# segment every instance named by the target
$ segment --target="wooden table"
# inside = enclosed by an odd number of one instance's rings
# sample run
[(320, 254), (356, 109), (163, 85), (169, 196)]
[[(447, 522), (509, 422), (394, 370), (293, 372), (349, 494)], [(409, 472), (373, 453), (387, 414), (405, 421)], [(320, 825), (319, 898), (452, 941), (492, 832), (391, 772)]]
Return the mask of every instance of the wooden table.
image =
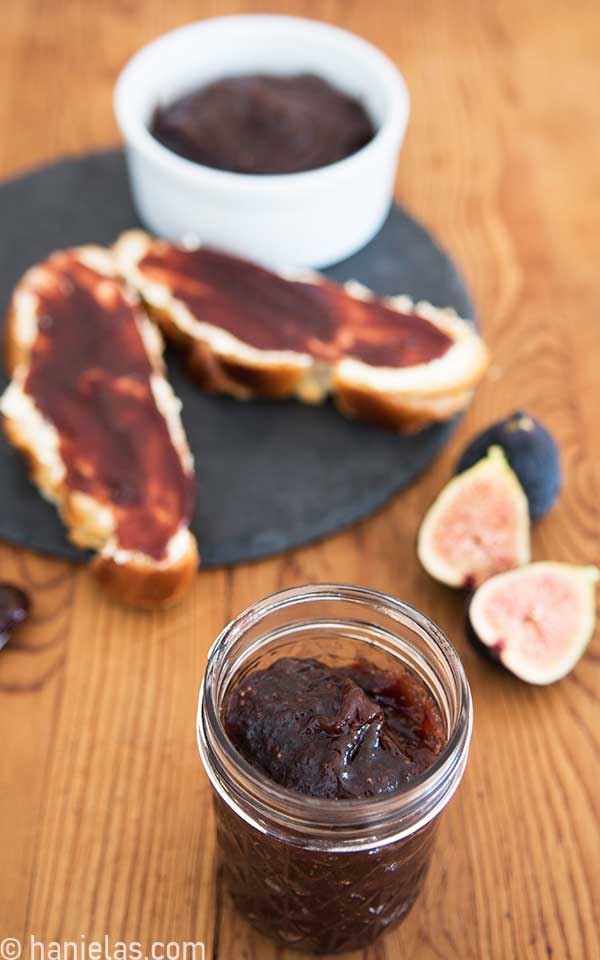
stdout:
[(502, 3), (315, 0), (242, 2), (105, 0), (99, 3), (4, 0), (0, 37), (0, 173), (10, 175), (62, 155), (118, 142), (110, 95), (115, 76), (130, 54), (154, 35), (198, 17), (230, 12), (271, 10), (320, 17), (362, 34), (394, 58), (411, 86), (413, 114), (398, 173), (397, 196), (452, 249), (474, 293), (494, 359), (488, 377), (450, 447), (421, 480), (375, 517), (325, 542), (254, 564), (200, 573), (189, 596), (173, 611), (151, 615), (124, 611), (108, 601), (85, 570), (1, 546), (2, 577), (23, 583), (35, 596), (34, 620), (0, 656), (0, 938), (93, 939), (160, 941), (204, 940), (210, 960), (293, 960), (251, 931), (232, 909), (215, 875), (209, 788), (197, 754), (194, 732), (195, 703), (209, 645), (228, 618), (265, 593), (301, 582), (329, 579), (360, 582), (396, 594), (428, 612), (457, 644), (473, 688), (476, 728), (467, 775), (441, 826), (437, 855), (423, 896), (404, 926), (361, 955), (366, 960), (451, 960), (518, 958), (593, 960), (600, 955), (600, 719), (600, 643), (597, 638), (570, 678), (549, 689), (530, 689), (491, 667), (467, 647), (463, 634), (463, 599), (429, 580), (416, 563), (413, 541), (423, 511), (449, 475), (460, 447), (476, 430), (520, 405), (542, 418), (561, 440), (566, 480), (560, 504), (533, 532), (534, 557), (598, 563), (600, 454), (600, 182), (598, 170), (600, 9), (595, 3), (509, 0)]

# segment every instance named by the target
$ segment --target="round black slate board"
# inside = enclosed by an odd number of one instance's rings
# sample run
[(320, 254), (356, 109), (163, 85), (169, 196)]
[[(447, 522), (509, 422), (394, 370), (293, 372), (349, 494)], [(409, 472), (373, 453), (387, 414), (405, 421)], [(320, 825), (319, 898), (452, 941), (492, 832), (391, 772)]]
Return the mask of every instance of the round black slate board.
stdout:
[[(229, 398), (204, 395), (185, 377), (176, 354), (167, 352), (167, 362), (173, 387), (183, 402), (183, 420), (196, 461), (198, 480), (198, 503), (192, 527), (197, 536), (204, 565), (230, 564), (277, 552), (333, 532), (369, 514), (419, 475), (447, 441), (455, 424), (438, 425), (412, 437), (403, 437), (344, 419), (330, 404), (315, 408), (296, 403), (238, 402)], [(0, 185), (0, 309), (3, 313), (12, 289), (25, 269), (58, 248), (87, 243), (110, 244), (119, 232), (138, 223), (129, 192), (123, 156), (119, 150), (69, 159)], [(444, 306), (453, 306), (462, 316), (473, 316), (472, 306), (456, 268), (425, 230), (396, 206), (378, 236), (358, 254), (325, 272), (338, 281), (356, 278), (380, 294), (404, 293)], [(87, 555), (69, 544), (54, 508), (41, 499), (28, 480), (24, 462), (2, 437), (0, 441), (0, 538), (59, 557), (81, 561)], [(7, 381), (2, 373), (0, 387)]]

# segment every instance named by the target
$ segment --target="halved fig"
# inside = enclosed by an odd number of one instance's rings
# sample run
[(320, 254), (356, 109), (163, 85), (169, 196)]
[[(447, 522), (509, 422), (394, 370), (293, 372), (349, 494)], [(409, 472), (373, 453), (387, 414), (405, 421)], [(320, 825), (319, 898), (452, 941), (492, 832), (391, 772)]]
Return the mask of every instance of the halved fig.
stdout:
[(559, 680), (571, 671), (584, 652), (594, 632), (596, 613), (596, 584), (599, 573), (595, 567), (581, 567), (562, 563), (538, 562), (493, 577), (477, 589), (470, 602), (467, 615), (467, 634), (478, 650), (488, 654), (514, 675), (531, 684), (546, 685)]
[(423, 566), (432, 577), (450, 586), (472, 589), (493, 575), (527, 563), (530, 558), (530, 527), (527, 500), (523, 490), (499, 447), (491, 447), (487, 455), (473, 467), (451, 480), (444, 488), (428, 511), (420, 528), (418, 540), (418, 556)]
[(505, 419), (493, 424), (472, 440), (463, 452), (457, 465), (456, 472), (460, 473), (469, 468), (482, 458), (491, 445), (497, 445), (501, 447), (524, 490), (528, 500), (531, 520), (539, 519), (550, 510), (559, 495), (562, 480), (559, 447), (551, 433), (539, 422), (522, 410), (518, 410)]

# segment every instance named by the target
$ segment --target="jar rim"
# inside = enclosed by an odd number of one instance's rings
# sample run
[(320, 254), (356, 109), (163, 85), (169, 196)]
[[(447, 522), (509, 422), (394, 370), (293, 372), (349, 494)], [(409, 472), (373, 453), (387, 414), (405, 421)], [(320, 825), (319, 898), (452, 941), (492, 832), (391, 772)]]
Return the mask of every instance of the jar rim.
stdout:
[[(436, 624), (411, 605), (390, 595), (362, 586), (334, 583), (311, 583), (275, 592), (247, 608), (226, 625), (211, 647), (204, 680), (200, 690), (197, 721), (198, 744), (204, 766), (213, 786), (224, 801), (244, 819), (261, 831), (278, 834), (287, 841), (321, 849), (364, 849), (376, 842), (378, 846), (393, 842), (420, 829), (436, 817), (446, 805), (458, 786), (465, 768), (472, 729), (472, 699), (464, 668), (452, 644)], [(333, 799), (312, 797), (281, 786), (251, 765), (238, 751), (227, 735), (215, 700), (212, 682), (218, 657), (229, 651), (245, 632), (270, 614), (303, 602), (346, 600), (375, 608), (421, 636), (443, 657), (453, 681), (456, 698), (453, 723), (441, 752), (429, 768), (407, 784), (383, 797)]]

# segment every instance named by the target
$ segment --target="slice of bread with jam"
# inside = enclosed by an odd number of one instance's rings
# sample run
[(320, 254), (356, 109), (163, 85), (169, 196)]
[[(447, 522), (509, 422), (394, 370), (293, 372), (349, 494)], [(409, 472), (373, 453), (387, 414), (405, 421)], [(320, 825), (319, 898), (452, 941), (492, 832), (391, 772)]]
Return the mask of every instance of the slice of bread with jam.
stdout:
[(439, 309), (426, 302), (415, 303), (406, 296), (380, 298), (355, 281), (339, 286), (316, 273), (279, 274), (242, 259), (204, 247), (188, 250), (154, 238), (138, 230), (122, 234), (113, 249), (119, 271), (141, 296), (149, 312), (168, 337), (183, 347), (191, 374), (203, 389), (231, 394), (238, 397), (295, 397), (307, 403), (320, 403), (330, 394), (341, 411), (350, 416), (400, 431), (415, 431), (430, 423), (447, 420), (466, 407), (487, 366), (487, 350), (473, 326), (450, 309)]
[(124, 603), (147, 608), (159, 607), (174, 601), (190, 583), (198, 564), (197, 542), (189, 530), (195, 492), (193, 461), (180, 418), (180, 404), (164, 375), (162, 337), (146, 313), (138, 297), (117, 274), (111, 252), (91, 245), (55, 253), (42, 263), (28, 270), (14, 291), (9, 308), (5, 359), (12, 379), (0, 402), (6, 436), (28, 459), (31, 477), (41, 493), (58, 507), (72, 543), (96, 551), (92, 566), (99, 579)]

